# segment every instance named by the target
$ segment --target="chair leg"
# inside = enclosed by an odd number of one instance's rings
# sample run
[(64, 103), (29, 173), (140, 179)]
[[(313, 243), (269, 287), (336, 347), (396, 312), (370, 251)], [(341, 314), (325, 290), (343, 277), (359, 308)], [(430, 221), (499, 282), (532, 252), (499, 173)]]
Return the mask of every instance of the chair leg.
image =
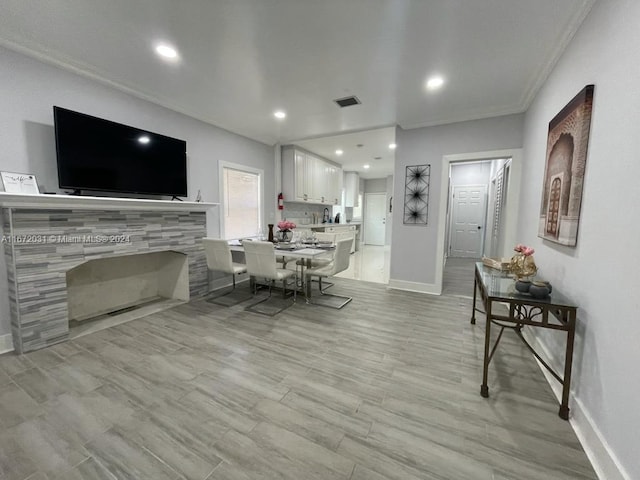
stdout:
[(236, 286), (235, 274), (232, 274), (233, 290), (235, 290)]
[(294, 284), (293, 297), (293, 301), (296, 302), (297, 291), (297, 287), (298, 277), (297, 272), (294, 276)]

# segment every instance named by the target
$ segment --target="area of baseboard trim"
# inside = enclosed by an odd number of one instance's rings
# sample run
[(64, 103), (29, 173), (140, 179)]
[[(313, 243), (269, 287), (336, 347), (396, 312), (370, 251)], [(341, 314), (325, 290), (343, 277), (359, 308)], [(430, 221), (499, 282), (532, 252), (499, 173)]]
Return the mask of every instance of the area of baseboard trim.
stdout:
[[(631, 478), (624, 470), (580, 399), (570, 395), (570, 417), (569, 421), (577, 436), (599, 479), (604, 480), (627, 480)], [(545, 344), (532, 334), (530, 330), (525, 329), (522, 334), (526, 339), (536, 350), (540, 355), (554, 370), (562, 372), (564, 370), (556, 362)], [(560, 383), (538, 362), (539, 366), (558, 401), (561, 402), (562, 390)]]
[(441, 295), (441, 289), (438, 285), (434, 284), (429, 284), (417, 282), (413, 282), (393, 279), (390, 279), (388, 285), (389, 288), (393, 289), (409, 291), (429, 294), (434, 295)]

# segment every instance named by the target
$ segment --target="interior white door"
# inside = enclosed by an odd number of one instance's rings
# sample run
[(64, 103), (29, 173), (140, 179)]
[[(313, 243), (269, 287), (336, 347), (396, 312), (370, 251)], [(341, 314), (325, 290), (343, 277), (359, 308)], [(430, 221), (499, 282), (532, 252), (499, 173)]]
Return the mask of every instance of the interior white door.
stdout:
[(364, 243), (370, 245), (384, 245), (386, 229), (386, 194), (382, 193), (365, 193), (364, 218)]
[(466, 185), (464, 186), (454, 186), (452, 204), (452, 219), (450, 245), (450, 255), (454, 257), (481, 258), (486, 212), (486, 203), (487, 185)]

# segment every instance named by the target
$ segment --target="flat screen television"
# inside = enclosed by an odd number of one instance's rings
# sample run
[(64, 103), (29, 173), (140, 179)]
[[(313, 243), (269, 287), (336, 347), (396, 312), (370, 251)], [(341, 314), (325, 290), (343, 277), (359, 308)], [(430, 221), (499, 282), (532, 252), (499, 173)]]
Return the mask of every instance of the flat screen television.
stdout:
[(77, 192), (84, 190), (172, 196), (187, 196), (186, 142), (181, 140), (66, 109), (54, 105), (54, 118), (59, 188), (64, 189), (71, 189)]

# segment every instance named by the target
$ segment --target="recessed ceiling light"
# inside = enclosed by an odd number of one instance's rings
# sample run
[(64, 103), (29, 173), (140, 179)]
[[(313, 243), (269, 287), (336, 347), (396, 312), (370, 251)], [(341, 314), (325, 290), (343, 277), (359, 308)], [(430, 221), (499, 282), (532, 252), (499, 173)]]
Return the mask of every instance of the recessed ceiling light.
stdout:
[(395, 143), (391, 143), (390, 145), (389, 143), (389, 149), (393, 150), (396, 149), (397, 145)]
[(366, 164), (362, 167), (365, 169), (369, 169), (370, 167), (370, 165), (368, 164)]
[(335, 152), (335, 154), (339, 156), (343, 154), (344, 153), (343, 150), (339, 149), (338, 148)]
[(284, 111), (278, 110), (273, 113), (274, 117), (278, 119), (283, 119), (286, 117), (286, 113)]
[(156, 53), (162, 57), (169, 59), (173, 59), (177, 58), (178, 54), (176, 49), (175, 48), (165, 44), (158, 44), (155, 49)]
[(150, 141), (150, 137), (145, 135), (143, 135), (138, 138), (138, 142), (142, 144), (148, 144)]
[(440, 88), (444, 83), (444, 79), (440, 76), (433, 76), (427, 80), (426, 87), (430, 90), (434, 90)]

